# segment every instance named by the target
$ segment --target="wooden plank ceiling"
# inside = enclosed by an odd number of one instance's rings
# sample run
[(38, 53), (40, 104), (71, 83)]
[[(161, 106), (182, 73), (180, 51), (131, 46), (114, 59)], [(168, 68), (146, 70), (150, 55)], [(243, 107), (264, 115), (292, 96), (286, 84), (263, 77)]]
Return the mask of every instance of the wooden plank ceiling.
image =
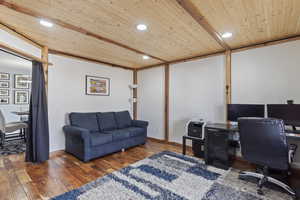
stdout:
[(205, 17), (209, 23), (213, 26), (215, 30), (221, 34), (225, 32), (233, 32), (233, 37), (223, 40), (232, 48), (237, 48), (251, 45), (300, 35), (300, 0), (191, 0), (194, 4), (201, 12)]
[[(17, 31), (25, 34), (39, 43), (47, 46), (51, 49), (127, 67), (137, 68), (223, 51), (228, 47), (232, 49), (283, 38), (300, 35), (300, 0), (294, 0), (180, 0), (67, 0), (0, 0), (0, 21), (14, 27)], [(57, 22), (52, 29), (40, 26), (39, 21), (41, 17)], [(218, 36), (225, 32), (233, 32), (233, 38), (217, 40), (212, 33)], [(136, 31), (136, 24), (143, 23), (148, 26), (148, 30), (144, 32)], [(141, 59), (144, 54), (152, 57), (148, 60)], [(206, 27), (212, 28), (209, 32)]]

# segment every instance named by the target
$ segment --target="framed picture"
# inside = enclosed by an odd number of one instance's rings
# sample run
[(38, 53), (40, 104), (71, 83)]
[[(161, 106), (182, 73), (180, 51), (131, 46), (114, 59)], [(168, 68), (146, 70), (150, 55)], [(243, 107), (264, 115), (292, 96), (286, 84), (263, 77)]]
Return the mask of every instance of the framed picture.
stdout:
[(0, 105), (5, 105), (9, 104), (9, 97), (0, 97)]
[(8, 73), (0, 72), (0, 80), (10, 80), (10, 74)]
[(14, 77), (14, 85), (16, 89), (29, 89), (31, 81), (31, 76), (29, 75), (15, 74)]
[(9, 90), (7, 89), (0, 89), (0, 96), (9, 96)]
[(89, 95), (110, 96), (110, 80), (109, 78), (99, 77), (92, 76), (86, 75), (86, 94)]
[(9, 81), (0, 81), (0, 88), (9, 88), (10, 86), (10, 85)]
[(14, 93), (14, 104), (19, 104), (17, 105), (24, 104), (29, 104), (29, 91), (15, 90)]

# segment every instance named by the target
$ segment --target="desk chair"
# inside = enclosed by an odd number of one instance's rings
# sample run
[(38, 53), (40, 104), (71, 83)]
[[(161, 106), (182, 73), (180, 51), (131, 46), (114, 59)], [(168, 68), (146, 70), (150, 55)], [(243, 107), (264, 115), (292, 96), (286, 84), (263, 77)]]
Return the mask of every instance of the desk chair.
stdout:
[(28, 125), (26, 123), (22, 122), (16, 122), (6, 123), (5, 117), (4, 116), (1, 110), (0, 111), (0, 140), (1, 138), (0, 144), (0, 148), (3, 148), (4, 142), (5, 142), (7, 133), (12, 133), (16, 131), (20, 130), (23, 136), (24, 134), (24, 139), (26, 138), (25, 133), (26, 128), (27, 130)]
[(264, 168), (262, 174), (258, 173), (250, 172), (241, 172), (240, 175), (241, 179), (249, 177), (254, 177), (259, 179), (257, 193), (263, 195), (262, 189), (265, 183), (269, 182), (274, 184), (282, 188), (295, 198), (297, 197), (294, 190), (284, 183), (278, 180), (268, 176), (268, 169), (271, 169), (283, 171), (289, 171), (292, 160), (297, 147), (296, 145), (287, 145), (286, 135), (284, 129), (284, 124), (282, 120), (275, 119), (257, 118), (239, 118), (238, 120), (241, 148), (243, 158), (251, 163), (255, 164)]

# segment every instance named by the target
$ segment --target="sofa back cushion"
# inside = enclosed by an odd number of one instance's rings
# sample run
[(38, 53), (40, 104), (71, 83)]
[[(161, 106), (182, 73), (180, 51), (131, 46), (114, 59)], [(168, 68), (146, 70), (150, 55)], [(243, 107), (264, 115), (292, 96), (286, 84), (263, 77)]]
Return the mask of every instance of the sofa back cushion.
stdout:
[(117, 125), (115, 118), (114, 112), (104, 112), (106, 113), (101, 113), (97, 114), (98, 121), (99, 125), (101, 131), (108, 131), (113, 130), (118, 128)]
[(97, 132), (99, 131), (99, 127), (97, 117), (97, 113), (70, 113), (69, 117), (71, 125), (87, 129), (91, 131), (92, 132)]
[(130, 127), (132, 124), (132, 120), (130, 115), (128, 111), (123, 111), (119, 112), (115, 112), (115, 116), (117, 124), (119, 129)]

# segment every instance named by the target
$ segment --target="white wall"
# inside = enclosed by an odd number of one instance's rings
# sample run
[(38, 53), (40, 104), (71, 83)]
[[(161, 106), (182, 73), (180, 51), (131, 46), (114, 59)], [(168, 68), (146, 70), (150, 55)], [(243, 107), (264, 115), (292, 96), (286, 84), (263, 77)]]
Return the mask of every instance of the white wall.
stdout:
[(148, 137), (160, 139), (164, 139), (164, 96), (165, 98), (164, 91), (164, 67), (155, 67), (157, 68), (152, 68), (144, 70), (138, 71), (138, 103), (138, 119), (149, 121)]
[[(49, 94), (49, 100), (48, 104), (49, 108), (50, 145), (50, 151), (60, 150), (65, 148), (65, 137), (62, 128), (67, 122), (67, 113), (74, 112), (103, 112), (107, 111), (130, 110), (131, 112), (132, 107), (129, 101), (131, 94), (129, 86), (133, 81), (133, 74), (131, 70), (125, 70), (118, 68), (114, 68), (107, 66), (77, 60), (60, 56), (50, 55), (49, 60), (54, 65), (49, 67), (49, 86), (48, 90)], [(91, 75), (96, 76), (107, 77), (111, 79), (111, 92), (110, 96), (95, 96), (85, 95), (85, 75)]]
[(277, 45), (260, 48), (240, 52), (232, 54), (232, 102), (235, 103), (286, 103), (286, 100), (290, 99), (294, 99), (296, 103), (300, 103), (299, 81), (300, 67), (300, 41), (295, 41)]
[[(260, 48), (240, 52), (232, 54), (232, 103), (254, 103), (269, 104), (276, 103), (280, 104), (285, 103), (289, 99), (293, 99), (295, 103), (300, 104), (300, 86), (299, 82), (300, 66), (300, 41), (296, 41)], [(300, 150), (297, 150), (295, 164), (300, 167)], [(300, 142), (291, 140), (290, 143), (297, 143), (300, 147)]]
[(216, 56), (214, 57), (171, 65), (170, 70), (170, 141), (181, 143), (182, 141), (182, 137), (185, 132), (185, 125), (187, 121), (193, 118), (202, 118), (207, 121), (218, 122), (225, 122), (225, 67), (224, 63), (225, 59), (224, 56)]

